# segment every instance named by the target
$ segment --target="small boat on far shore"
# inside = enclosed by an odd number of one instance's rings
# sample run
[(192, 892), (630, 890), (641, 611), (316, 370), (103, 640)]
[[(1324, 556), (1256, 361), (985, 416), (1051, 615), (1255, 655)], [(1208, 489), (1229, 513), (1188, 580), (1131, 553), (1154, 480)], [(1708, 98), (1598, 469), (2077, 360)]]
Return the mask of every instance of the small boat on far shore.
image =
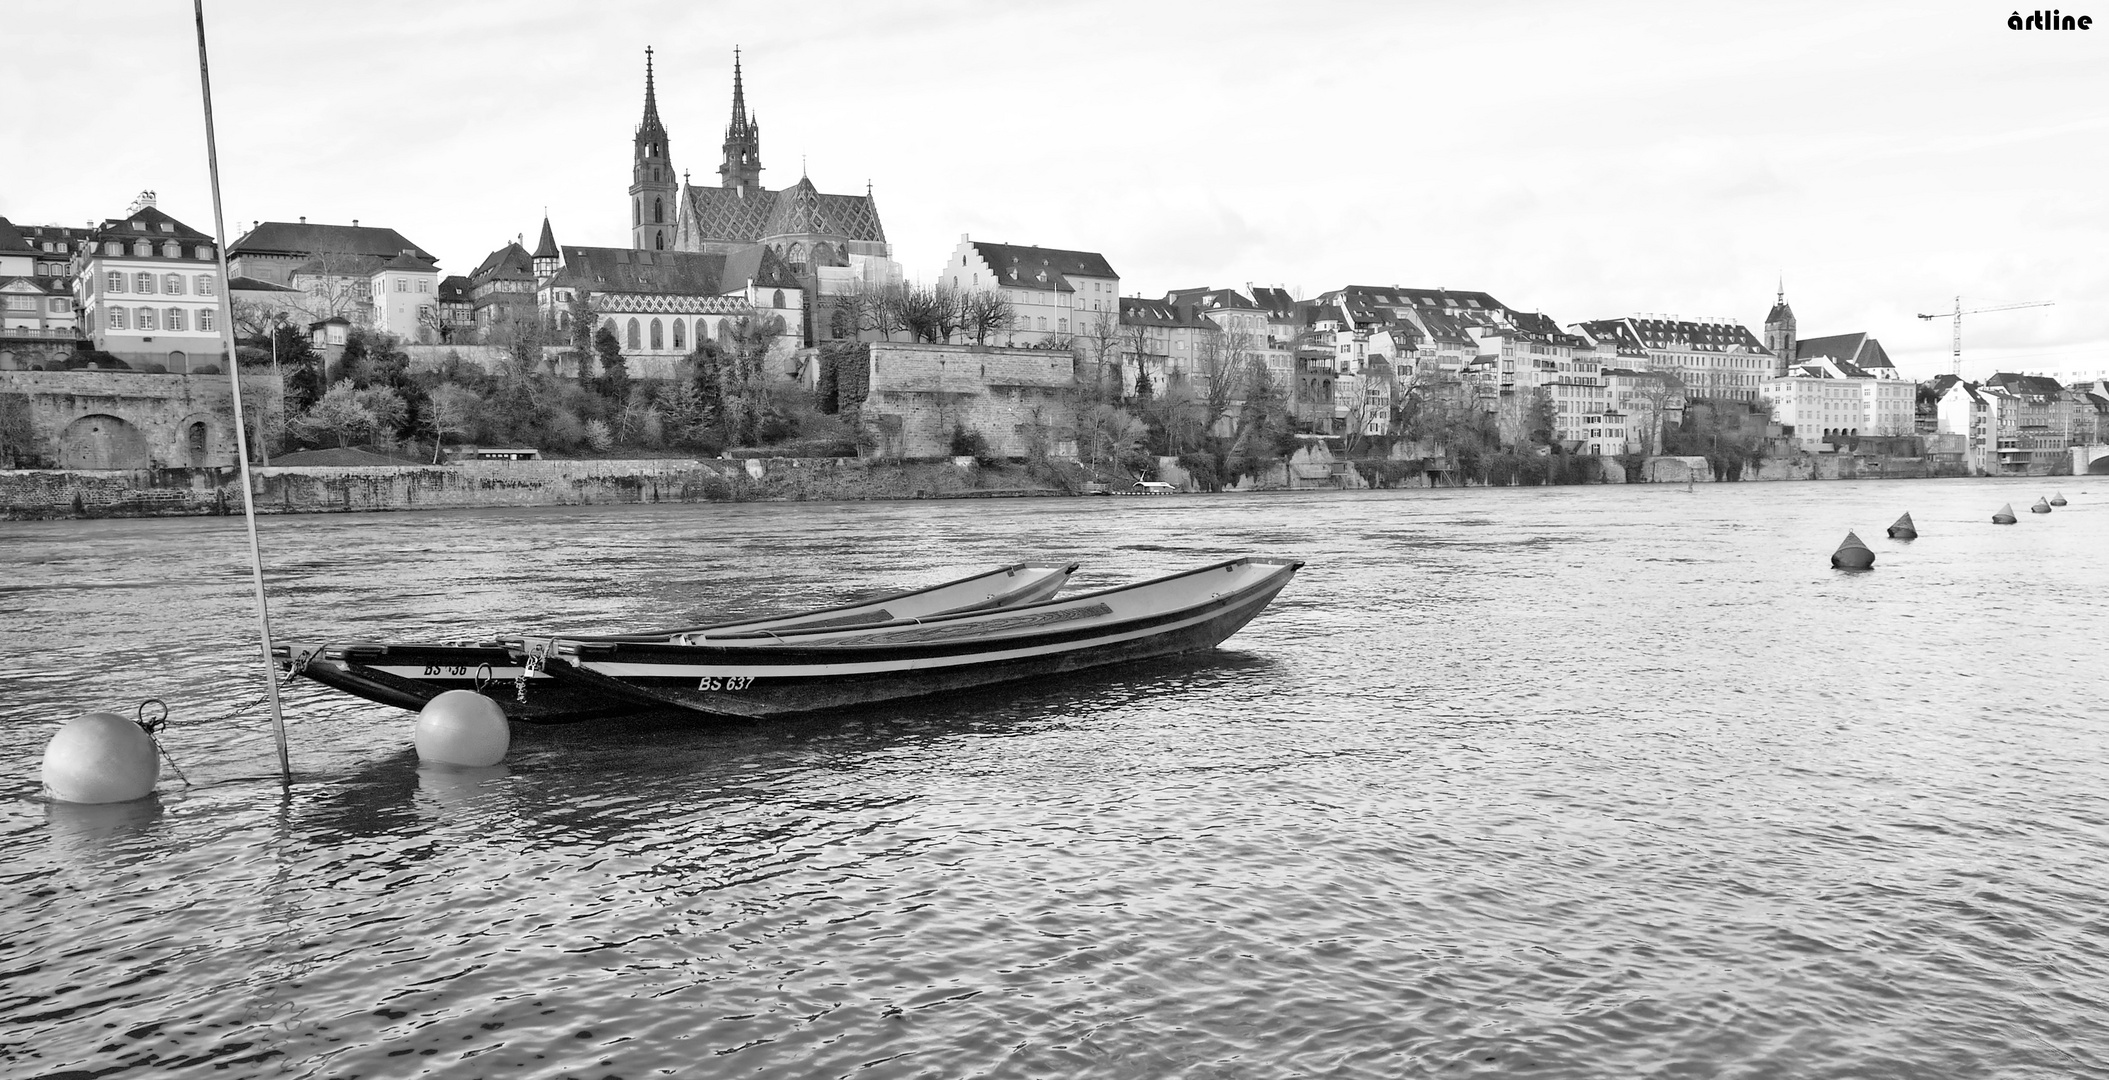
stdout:
[[(459, 643), (386, 643), (362, 640), (274, 646), (273, 656), (288, 671), (376, 703), (416, 711), (445, 690), (472, 689), (496, 701), (511, 719), (556, 722), (626, 714), (641, 708), (632, 700), (554, 682), (541, 669), (541, 658), (510, 649), (500, 640)], [(1079, 563), (1058, 564), (1019, 563), (937, 585), (823, 609), (714, 624), (612, 635), (579, 635), (566, 640), (594, 643), (664, 641), (676, 638), (708, 642), (716, 635), (802, 630), (811, 631), (883, 624), (946, 613), (986, 611), (1046, 601), (1066, 585)]]

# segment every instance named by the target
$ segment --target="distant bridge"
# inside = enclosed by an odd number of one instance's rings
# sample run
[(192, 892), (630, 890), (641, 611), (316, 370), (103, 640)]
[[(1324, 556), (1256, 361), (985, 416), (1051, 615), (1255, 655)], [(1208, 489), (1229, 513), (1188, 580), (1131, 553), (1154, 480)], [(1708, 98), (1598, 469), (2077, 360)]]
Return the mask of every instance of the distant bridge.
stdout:
[(2082, 446), (2078, 445), (2071, 447), (2072, 461), (2072, 472), (2076, 475), (2109, 475), (2109, 445), (2098, 444)]

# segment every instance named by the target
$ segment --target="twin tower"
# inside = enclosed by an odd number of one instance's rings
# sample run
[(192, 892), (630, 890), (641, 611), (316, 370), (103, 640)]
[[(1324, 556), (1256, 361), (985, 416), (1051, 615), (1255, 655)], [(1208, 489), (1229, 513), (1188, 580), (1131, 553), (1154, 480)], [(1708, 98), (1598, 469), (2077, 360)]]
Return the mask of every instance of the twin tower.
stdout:
[[(679, 192), (670, 156), (668, 135), (657, 109), (651, 49), (647, 48), (647, 75), (643, 117), (634, 135), (633, 178), (629, 191), (632, 204), (633, 248), (643, 250), (672, 250)], [(759, 127), (745, 103), (739, 54), (736, 48), (731, 115), (722, 146), (723, 158), (718, 170), (722, 187), (744, 194), (762, 191)]]

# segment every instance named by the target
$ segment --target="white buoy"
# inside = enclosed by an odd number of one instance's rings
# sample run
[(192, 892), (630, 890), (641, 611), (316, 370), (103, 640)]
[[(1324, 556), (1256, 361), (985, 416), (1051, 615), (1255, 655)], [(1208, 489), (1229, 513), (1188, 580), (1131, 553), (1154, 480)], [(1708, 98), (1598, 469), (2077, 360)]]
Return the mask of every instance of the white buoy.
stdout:
[(140, 799), (152, 793), (159, 774), (159, 754), (150, 736), (135, 722), (111, 712), (87, 714), (64, 725), (48, 743), (42, 769), (42, 780), (52, 797), (65, 802), (89, 804), (112, 803)]
[(436, 696), (423, 707), (416, 722), (414, 742), (419, 759), (423, 762), (480, 768), (495, 765), (502, 761), (509, 748), (510, 735), (508, 723), (500, 706), (488, 697), (469, 690), (449, 690)]

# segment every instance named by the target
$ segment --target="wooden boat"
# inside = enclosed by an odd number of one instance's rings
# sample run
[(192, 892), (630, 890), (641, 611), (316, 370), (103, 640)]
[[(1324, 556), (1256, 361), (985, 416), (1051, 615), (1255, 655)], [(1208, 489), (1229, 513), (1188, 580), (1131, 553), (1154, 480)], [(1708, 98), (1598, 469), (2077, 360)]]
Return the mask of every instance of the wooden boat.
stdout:
[(943, 615), (850, 629), (806, 628), (685, 636), (662, 642), (598, 642), (572, 638), (525, 638), (517, 645), (523, 655), (541, 659), (554, 681), (657, 707), (674, 707), (724, 717), (767, 718), (929, 695), (1211, 649), (1263, 610), (1303, 564), (1296, 559), (1242, 558), (1145, 582), (999, 611)]
[[(531, 658), (495, 639), (481, 642), (387, 644), (368, 641), (279, 645), (272, 652), (291, 671), (367, 700), (416, 711), (440, 693), (451, 689), (474, 689), (497, 701), (513, 719), (552, 723), (640, 711), (637, 702), (588, 687), (556, 684)], [(935, 586), (893, 594), (859, 603), (786, 615), (619, 635), (586, 635), (566, 639), (589, 643), (643, 642), (675, 639), (707, 641), (720, 634), (740, 635), (773, 631), (819, 630), (878, 625), (951, 612), (975, 612), (1036, 603), (1048, 599), (1067, 583), (1079, 564), (1016, 564)]]

